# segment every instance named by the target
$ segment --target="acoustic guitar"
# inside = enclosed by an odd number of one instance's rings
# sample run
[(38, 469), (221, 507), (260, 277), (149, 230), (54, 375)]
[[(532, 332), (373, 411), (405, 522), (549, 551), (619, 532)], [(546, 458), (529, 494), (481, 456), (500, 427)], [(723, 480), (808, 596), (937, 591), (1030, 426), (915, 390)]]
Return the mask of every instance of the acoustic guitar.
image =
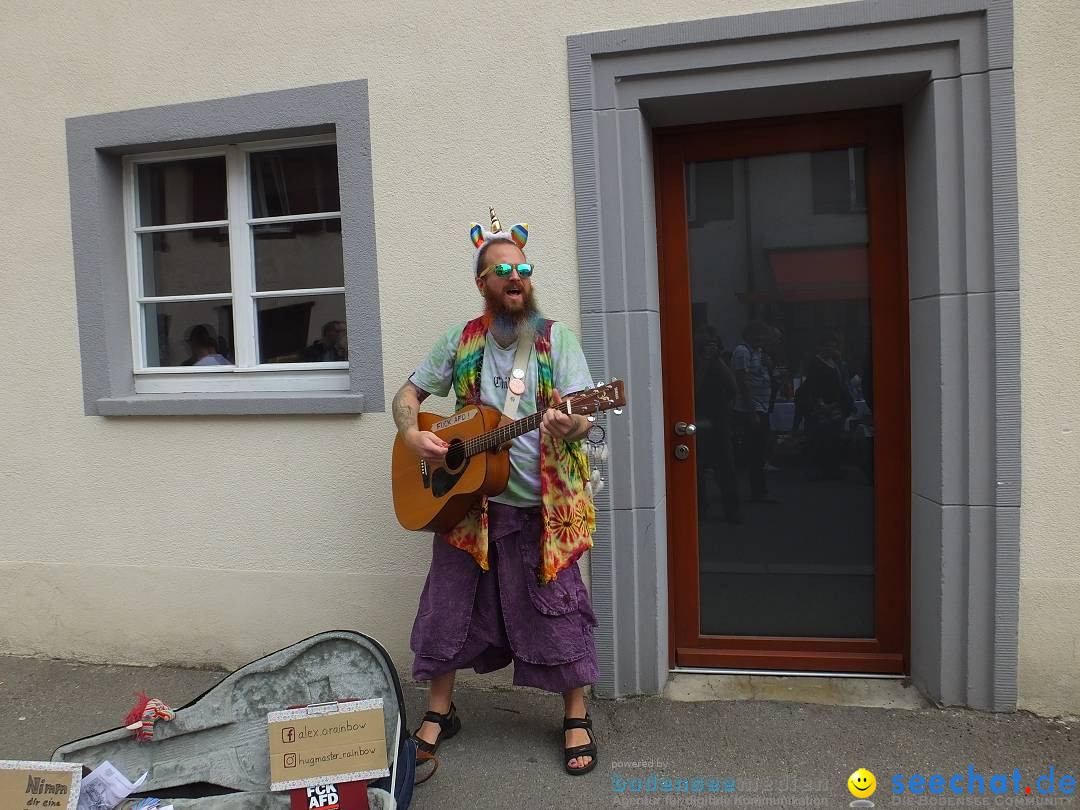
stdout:
[[(496, 496), (506, 488), (510, 472), (509, 443), (515, 438), (540, 427), (545, 410), (504, 425), (502, 415), (498, 409), (486, 406), (469, 405), (448, 418), (426, 412), (418, 413), (418, 429), (436, 434), (449, 444), (448, 452), (442, 462), (430, 463), (417, 456), (405, 443), (400, 433), (395, 440), (392, 462), (392, 487), (396, 516), (402, 526), (409, 530), (447, 531), (460, 521), (482, 495)], [(569, 414), (585, 415), (625, 407), (624, 382), (614, 379), (609, 383), (567, 396), (557, 408)]]

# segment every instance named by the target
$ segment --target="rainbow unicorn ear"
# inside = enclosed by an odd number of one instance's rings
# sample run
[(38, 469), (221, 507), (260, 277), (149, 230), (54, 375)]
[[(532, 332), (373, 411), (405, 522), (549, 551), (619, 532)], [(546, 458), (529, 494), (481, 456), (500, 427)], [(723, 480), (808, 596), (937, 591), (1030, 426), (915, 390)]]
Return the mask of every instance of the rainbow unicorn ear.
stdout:
[(477, 223), (471, 223), (469, 234), (471, 240), (475, 248), (479, 248), (484, 242), (484, 238), (481, 225)]
[(528, 239), (528, 226), (526, 222), (525, 224), (514, 224), (510, 230), (511, 238), (518, 247), (523, 249)]

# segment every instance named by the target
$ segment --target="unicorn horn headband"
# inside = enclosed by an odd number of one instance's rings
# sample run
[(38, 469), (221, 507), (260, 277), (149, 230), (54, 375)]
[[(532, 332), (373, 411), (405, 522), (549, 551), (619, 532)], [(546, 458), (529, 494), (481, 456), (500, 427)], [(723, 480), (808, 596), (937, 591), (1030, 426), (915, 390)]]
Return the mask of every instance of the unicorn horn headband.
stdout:
[(528, 238), (528, 227), (527, 223), (514, 224), (508, 232), (503, 230), (494, 208), (489, 206), (491, 229), (487, 230), (478, 223), (471, 223), (469, 232), (470, 238), (475, 250), (474, 259), (474, 277), (480, 270), (478, 264), (481, 251), (486, 244), (496, 241), (511, 241), (523, 250)]

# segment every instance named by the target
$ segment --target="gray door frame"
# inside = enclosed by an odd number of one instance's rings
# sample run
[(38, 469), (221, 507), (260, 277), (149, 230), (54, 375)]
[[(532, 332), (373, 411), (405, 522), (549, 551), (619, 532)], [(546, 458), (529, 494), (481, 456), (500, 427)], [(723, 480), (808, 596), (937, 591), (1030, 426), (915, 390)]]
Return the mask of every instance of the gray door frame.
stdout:
[(1016, 708), (1020, 482), (1019, 267), (1012, 56), (1012, 4), (1007, 0), (895, 0), (889, 3), (866, 1), (570, 36), (568, 55), (583, 347), (594, 374), (625, 378), (631, 403), (626, 416), (609, 421), (610, 485), (600, 493), (596, 545), (590, 556), (601, 675), (595, 690), (605, 696), (660, 693), (667, 679), (669, 650), (664, 424), (651, 131), (653, 127), (891, 105), (903, 107), (908, 227), (912, 440), (911, 679), (935, 701), (1003, 712)]

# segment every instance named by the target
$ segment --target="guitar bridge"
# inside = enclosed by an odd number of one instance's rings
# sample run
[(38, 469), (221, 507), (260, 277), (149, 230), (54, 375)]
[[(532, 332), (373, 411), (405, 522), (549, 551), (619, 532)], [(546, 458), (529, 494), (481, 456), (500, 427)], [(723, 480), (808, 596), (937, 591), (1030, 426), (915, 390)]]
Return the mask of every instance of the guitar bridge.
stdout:
[(421, 460), (420, 465), (420, 470), (424, 488), (426, 489), (430, 489), (431, 483), (431, 478), (427, 462), (426, 460)]

